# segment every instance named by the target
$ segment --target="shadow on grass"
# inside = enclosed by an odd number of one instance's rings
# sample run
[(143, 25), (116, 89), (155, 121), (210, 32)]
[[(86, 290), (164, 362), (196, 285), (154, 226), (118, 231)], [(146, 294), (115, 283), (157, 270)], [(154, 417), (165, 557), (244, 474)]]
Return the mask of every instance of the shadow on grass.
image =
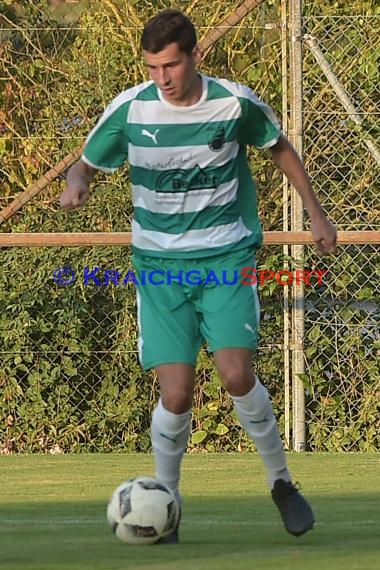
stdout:
[[(302, 537), (296, 538), (286, 533), (270, 497), (202, 497), (185, 499), (183, 523), (181, 527), (181, 544), (177, 546), (162, 546), (132, 547), (122, 543), (115, 538), (105, 519), (105, 504), (97, 501), (32, 503), (4, 504), (0, 507), (0, 566), (9, 570), (97, 569), (108, 570), (163, 566), (190, 568), (213, 568), (205, 562), (216, 558), (222, 563), (230, 560), (231, 568), (249, 568), (248, 562), (254, 556), (256, 561), (262, 556), (267, 560), (294, 555), (315, 555), (316, 561), (321, 554), (335, 556), (341, 552), (348, 555), (363, 557), (379, 551), (380, 524), (378, 506), (379, 496), (365, 494), (352, 496), (333, 496), (313, 497), (313, 503), (318, 521), (315, 530)], [(254, 568), (272, 568), (266, 565), (258, 566), (255, 562)], [(240, 564), (246, 555), (247, 566)], [(238, 567), (233, 561), (240, 560)]]

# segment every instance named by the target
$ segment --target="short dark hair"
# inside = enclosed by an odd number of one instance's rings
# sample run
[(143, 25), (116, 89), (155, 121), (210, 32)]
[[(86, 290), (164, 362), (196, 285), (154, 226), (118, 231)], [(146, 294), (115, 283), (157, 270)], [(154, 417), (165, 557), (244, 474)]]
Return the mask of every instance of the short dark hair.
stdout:
[(191, 20), (179, 10), (171, 8), (163, 11), (148, 21), (145, 26), (142, 34), (141, 43), (143, 50), (153, 53), (156, 53), (162, 50), (168, 45), (172, 43), (177, 43), (180, 50), (190, 55), (197, 42), (197, 37), (195, 27)]

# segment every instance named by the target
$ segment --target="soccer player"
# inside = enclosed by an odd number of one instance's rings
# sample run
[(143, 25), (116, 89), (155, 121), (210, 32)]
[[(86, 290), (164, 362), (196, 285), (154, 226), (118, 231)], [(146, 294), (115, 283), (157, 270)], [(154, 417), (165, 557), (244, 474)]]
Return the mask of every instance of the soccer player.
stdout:
[[(241, 424), (254, 442), (266, 468), (269, 488), (288, 532), (298, 537), (314, 527), (314, 514), (309, 504), (293, 484), (268, 392), (252, 369), (253, 355), (258, 343), (259, 305), (256, 285), (220, 285), (206, 278), (211, 269), (218, 276), (255, 265), (255, 250), (261, 245), (262, 233), (257, 211), (255, 186), (247, 164), (246, 145), (269, 150), (276, 164), (287, 176), (300, 194), (311, 220), (311, 230), (319, 255), (333, 253), (336, 248), (336, 230), (327, 218), (312, 189), (310, 180), (298, 155), (283, 133), (271, 109), (247, 87), (227, 80), (206, 76), (198, 71), (201, 55), (193, 22), (180, 11), (169, 8), (148, 21), (142, 33), (142, 49), (151, 80), (124, 91), (112, 101), (88, 136), (82, 157), (67, 172), (67, 187), (60, 199), (62, 209), (82, 207), (89, 198), (89, 187), (97, 171), (113, 172), (128, 160), (133, 199), (132, 246), (136, 277), (155, 271), (166, 277), (160, 287), (149, 282), (137, 286), (140, 362), (145, 369), (153, 368), (157, 374), (161, 396), (152, 416), (151, 435), (157, 477), (178, 493), (181, 462), (189, 438), (196, 359), (202, 343), (207, 342), (223, 384), (232, 399)], [(203, 282), (195, 284), (187, 277), (195, 270), (204, 277)], [(178, 542), (178, 529), (167, 541)]]

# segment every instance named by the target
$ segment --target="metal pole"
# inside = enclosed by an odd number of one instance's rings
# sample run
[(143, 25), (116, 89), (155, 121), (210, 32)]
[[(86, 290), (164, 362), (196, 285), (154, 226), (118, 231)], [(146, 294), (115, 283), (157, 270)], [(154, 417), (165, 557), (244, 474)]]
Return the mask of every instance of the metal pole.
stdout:
[[(285, 442), (285, 449), (291, 449), (291, 440), (290, 436), (291, 430), (291, 383), (290, 372), (291, 368), (290, 363), (290, 341), (291, 319), (289, 305), (290, 292), (288, 287), (284, 287), (283, 330), (284, 386), (284, 414), (285, 424), (284, 428)], [(287, 0), (281, 0), (281, 47), (282, 59), (281, 63), (282, 71), (282, 127), (285, 133), (288, 134), (288, 55), (287, 6)], [(289, 211), (289, 183), (288, 179), (284, 174), (283, 179), (283, 232), (289, 231), (289, 223), (288, 219)], [(284, 242), (283, 251), (285, 258), (285, 268), (289, 269), (289, 244)]]
[[(305, 395), (303, 385), (298, 375), (304, 373), (304, 355), (303, 351), (304, 329), (304, 289), (303, 284), (297, 286), (293, 283), (292, 292), (292, 344), (291, 348), (292, 358), (292, 402), (293, 430), (292, 437), (293, 451), (304, 451), (306, 446), (305, 435)], [(290, 123), (289, 138), (299, 155), (303, 157), (303, 135), (302, 106), (303, 91), (302, 86), (302, 0), (290, 0), (289, 9), (290, 49)], [(304, 226), (302, 201), (292, 185), (291, 190), (291, 231), (302, 231)], [(304, 249), (303, 245), (293, 245), (291, 249), (292, 255), (296, 269), (301, 269), (303, 265)]]

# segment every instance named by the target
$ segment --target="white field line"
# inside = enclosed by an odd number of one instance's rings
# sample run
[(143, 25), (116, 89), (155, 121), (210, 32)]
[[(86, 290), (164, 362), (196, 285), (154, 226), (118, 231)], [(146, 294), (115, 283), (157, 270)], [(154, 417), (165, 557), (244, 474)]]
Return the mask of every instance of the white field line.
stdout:
[[(35, 518), (31, 519), (16, 519), (0, 517), (0, 524), (5, 525), (31, 525), (46, 526), (51, 525), (55, 526), (66, 525), (108, 525), (106, 518), (74, 518), (52, 519)], [(213, 526), (228, 526), (263, 527), (282, 526), (281, 521), (254, 521), (250, 520), (234, 521), (229, 522), (224, 519), (219, 519), (191, 518), (191, 520), (185, 520), (180, 523), (186, 526), (196, 524), (196, 525)], [(317, 521), (317, 526), (335, 527), (344, 528), (356, 528), (373, 525), (379, 525), (379, 520), (369, 520), (345, 521)]]

